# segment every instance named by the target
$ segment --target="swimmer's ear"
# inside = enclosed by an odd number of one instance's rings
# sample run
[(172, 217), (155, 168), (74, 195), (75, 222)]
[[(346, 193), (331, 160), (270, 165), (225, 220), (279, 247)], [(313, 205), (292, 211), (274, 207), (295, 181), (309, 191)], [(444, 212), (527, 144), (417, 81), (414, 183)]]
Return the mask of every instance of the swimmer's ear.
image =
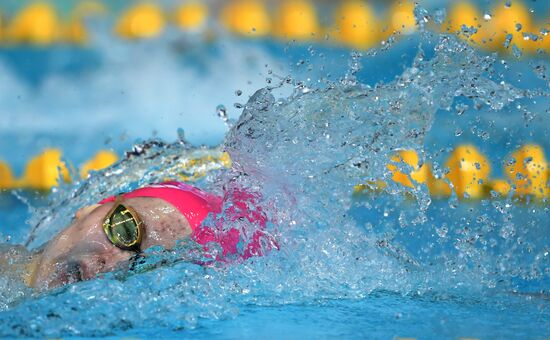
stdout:
[(76, 211), (75, 216), (76, 219), (79, 219), (87, 215), (101, 205), (97, 204), (93, 204), (95, 205), (86, 206)]

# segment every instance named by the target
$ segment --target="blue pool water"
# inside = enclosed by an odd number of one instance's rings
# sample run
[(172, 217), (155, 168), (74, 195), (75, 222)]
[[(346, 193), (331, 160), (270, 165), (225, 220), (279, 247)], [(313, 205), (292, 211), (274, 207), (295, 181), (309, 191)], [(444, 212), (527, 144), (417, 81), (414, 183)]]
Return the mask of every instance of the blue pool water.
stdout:
[[(391, 291), (377, 290), (361, 297), (313, 298), (307, 301), (291, 303), (276, 300), (249, 302), (232, 307), (229, 313), (220, 317), (193, 320), (188, 328), (179, 329), (158, 321), (132, 324), (126, 328), (94, 331), (93, 323), (83, 330), (82, 323), (74, 326), (70, 313), (62, 321), (65, 326), (50, 323), (50, 330), (42, 320), (48, 311), (57, 309), (47, 301), (29, 301), (32, 315), (13, 320), (18, 314), (3, 313), (4, 334), (29, 336), (35, 334), (48, 335), (107, 336), (114, 339), (125, 337), (149, 338), (154, 337), (177, 338), (292, 338), (368, 338), (387, 339), (395, 336), (434, 339), (454, 338), (459, 336), (486, 339), (506, 339), (510, 338), (539, 339), (547, 337), (550, 324), (549, 302), (547, 297), (500, 293), (482, 295), (475, 293), (442, 296), (409, 293), (405, 295)], [(528, 291), (546, 290), (549, 284), (547, 275), (544, 279), (529, 287), (522, 286)], [(10, 206), (18, 216), (25, 216), (26, 208), (21, 203)], [(170, 314), (169, 318), (177, 319), (185, 315), (185, 306), (183, 312)], [(12, 327), (22, 324), (23, 320), (27, 324), (22, 333)], [(87, 310), (79, 308), (70, 312), (83, 314), (87, 318)], [(39, 329), (32, 329), (33, 321), (41, 325)], [(546, 228), (540, 238), (549, 237)], [(126, 311), (121, 313), (131, 316), (131, 311)], [(110, 304), (108, 300), (99, 303)], [(84, 321), (78, 317), (79, 323)]]
[[(10, 80), (24, 100), (8, 95), (1, 112), (10, 104), (15, 110), (1, 127), (3, 138), (13, 139), (15, 146), (2, 140), (0, 150), (19, 173), (35, 147), (34, 135), (43, 136), (39, 143), (62, 147), (67, 158), (80, 163), (105, 144), (121, 152), (155, 135), (169, 141), (176, 140), (176, 125), (181, 125), (193, 144), (223, 145), (234, 162), (233, 170), (215, 170), (196, 184), (218, 193), (223, 185), (259, 188), (264, 195), (263, 206), (276, 224), (270, 230), (280, 242), (281, 250), (239, 264), (204, 267), (187, 260), (139, 273), (114, 273), (47, 292), (33, 293), (5, 274), (0, 281), (0, 335), (10, 337), (107, 336), (111, 337), (276, 338), (372, 338), (413, 337), (430, 339), (466, 337), (539, 339), (550, 336), (549, 275), (550, 213), (548, 203), (526, 203), (507, 198), (464, 203), (452, 198), (431, 201), (425, 187), (407, 189), (392, 184), (385, 192), (352, 197), (353, 185), (377, 179), (388, 179), (387, 157), (399, 147), (419, 150), (424, 161), (433, 161), (436, 172), (442, 175), (445, 159), (453, 146), (470, 142), (476, 145), (493, 163), (493, 178), (502, 176), (502, 166), (508, 154), (524, 143), (536, 142), (549, 151), (548, 78), (537, 77), (535, 66), (548, 64), (547, 60), (516, 61), (483, 55), (444, 36), (412, 37), (386, 51), (360, 57), (347, 51), (259, 42), (228, 41), (183, 54), (168, 52), (164, 45), (125, 45), (118, 51), (52, 51), (47, 53), (87, 54), (80, 65), (72, 61), (62, 70), (83, 72), (83, 88), (74, 90), (75, 80), (46, 73), (25, 75), (26, 67), (10, 72)], [(177, 142), (170, 144), (142, 144), (143, 153), (132, 154), (112, 168), (93, 175), (90, 179), (62, 187), (48, 196), (22, 192), (0, 195), (0, 234), (8, 244), (24, 243), (32, 234), (31, 250), (49, 239), (69, 222), (75, 209), (97, 201), (98, 197), (181, 174), (182, 161), (205, 155), (218, 155), (220, 151)], [(164, 66), (148, 66), (146, 54), (133, 60), (142, 70), (137, 76), (119, 55), (152, 49)], [(32, 119), (31, 111), (48, 101), (57, 85), (69, 92), (49, 106), (51, 115)], [(176, 254), (184, 257), (190, 245), (184, 244), (169, 254), (153, 248), (150, 261)], [(230, 131), (214, 112), (220, 103), (227, 107), (234, 127)], [(17, 60), (16, 51), (1, 55), (7, 61)], [(86, 116), (90, 124), (71, 128)], [(245, 231), (256, 226), (243, 223), (237, 227)], [(233, 103), (245, 104), (244, 113), (239, 109)], [(218, 87), (217, 99), (208, 99)], [(237, 88), (245, 93), (236, 97)]]

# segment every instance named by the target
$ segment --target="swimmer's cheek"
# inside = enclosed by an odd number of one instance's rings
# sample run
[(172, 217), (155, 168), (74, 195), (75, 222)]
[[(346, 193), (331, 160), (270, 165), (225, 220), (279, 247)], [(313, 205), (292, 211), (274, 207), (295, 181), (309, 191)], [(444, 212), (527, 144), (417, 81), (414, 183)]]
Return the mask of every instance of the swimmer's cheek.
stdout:
[(80, 272), (82, 280), (88, 280), (96, 278), (98, 275), (116, 270), (121, 268), (128, 264), (128, 260), (135, 254), (131, 252), (123, 252), (116, 254), (111, 254), (108, 256), (92, 256), (84, 258), (80, 262)]

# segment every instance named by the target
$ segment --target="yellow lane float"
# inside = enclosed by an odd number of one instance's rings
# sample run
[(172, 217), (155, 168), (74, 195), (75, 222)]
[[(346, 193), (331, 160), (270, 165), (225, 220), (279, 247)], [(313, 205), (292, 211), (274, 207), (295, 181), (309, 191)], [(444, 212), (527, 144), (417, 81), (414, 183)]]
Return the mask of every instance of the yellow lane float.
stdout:
[[(414, 187), (413, 182), (419, 183), (423, 183), (427, 182), (427, 167), (425, 166), (420, 167), (418, 154), (413, 150), (400, 150), (397, 154), (390, 157), (391, 161), (395, 163), (386, 164), (388, 169), (392, 174), (392, 180), (397, 183), (401, 184), (408, 187)], [(404, 173), (399, 170), (397, 164), (402, 163), (406, 164), (412, 168), (412, 172)]]
[(226, 168), (231, 168), (232, 164), (232, 161), (230, 157), (229, 153), (225, 152), (223, 152), (221, 156), (219, 158), (220, 163)]
[(58, 185), (60, 177), (66, 182), (70, 181), (70, 177), (65, 163), (61, 159), (61, 151), (56, 149), (46, 149), (39, 155), (31, 160), (27, 165), (23, 176), (21, 179), (16, 181), (16, 186), (19, 187), (32, 188), (42, 190), (47, 190), (54, 186)]
[(366, 183), (368, 184), (363, 184), (355, 185), (353, 189), (353, 195), (357, 195), (359, 196), (367, 192), (381, 193), (380, 192), (387, 187), (387, 183), (383, 181), (379, 180), (375, 181), (370, 181)]
[(90, 172), (91, 171), (95, 171), (103, 169), (113, 164), (118, 160), (118, 156), (112, 151), (102, 150), (97, 153), (94, 157), (82, 165), (80, 169), (80, 174), (81, 178), (87, 178)]
[(530, 195), (538, 199), (541, 199), (549, 196), (548, 179), (548, 164), (543, 150), (540, 146), (532, 144), (528, 144), (513, 153), (510, 158), (506, 163), (505, 168), (505, 172), (513, 186), (516, 195), (520, 197)]
[(280, 3), (276, 17), (274, 30), (274, 34), (279, 37), (288, 39), (305, 40), (312, 40), (318, 37), (320, 29), (315, 8), (312, 2), (308, 0), (285, 0)]
[(181, 180), (190, 182), (195, 181), (204, 177), (208, 173), (215, 170), (219, 170), (223, 168), (230, 168), (232, 163), (228, 153), (224, 152), (218, 157), (210, 155), (188, 160), (182, 164), (182, 170), (179, 175)]
[(116, 33), (123, 38), (132, 39), (137, 39), (152, 38), (158, 36), (163, 31), (165, 24), (164, 16), (160, 7), (154, 3), (141, 3), (132, 7), (122, 14), (117, 23), (115, 29)]
[[(447, 174), (441, 178), (434, 177), (429, 162), (420, 166), (418, 154), (413, 150), (401, 150), (389, 158), (393, 161), (386, 165), (391, 174), (391, 180), (410, 189), (420, 184), (426, 184), (432, 197), (450, 197), (453, 188), (460, 199), (470, 198), (479, 199), (486, 197), (491, 191), (495, 196), (507, 197), (511, 192), (517, 197), (523, 198), (528, 195), (539, 199), (550, 198), (550, 169), (541, 146), (528, 144), (522, 147), (511, 155), (505, 166), (505, 170), (508, 180), (498, 179), (489, 179), (491, 167), (487, 159), (473, 145), (462, 145), (454, 149), (445, 165), (449, 170)], [(359, 194), (365, 192), (380, 192), (388, 186), (385, 182), (379, 180), (363, 184), (354, 187), (354, 194)], [(399, 164), (405, 164), (411, 168), (405, 170)]]
[(520, 0), (498, 3), (494, 8), (492, 12), (492, 18), (488, 23), (489, 29), (494, 33), (494, 37), (489, 43), (494, 50), (505, 51), (503, 50), (513, 51), (514, 45), (524, 52), (531, 52), (536, 51), (537, 43), (531, 39), (531, 34), (537, 34), (538, 30), (534, 28), (528, 9)]
[(176, 26), (183, 30), (187, 31), (191, 31), (200, 29), (204, 27), (207, 21), (209, 10), (207, 6), (203, 3), (198, 1), (190, 1), (184, 3), (177, 8), (174, 17), (174, 22)]
[(223, 9), (221, 15), (221, 20), (226, 29), (234, 33), (250, 36), (264, 36), (270, 33), (271, 29), (271, 21), (264, 4), (262, 1), (254, 0), (232, 0)]
[(484, 194), (484, 186), (487, 182), (491, 169), (490, 165), (485, 156), (480, 153), (474, 145), (463, 145), (454, 149), (445, 165), (450, 170), (446, 176), (452, 184), (457, 196), (462, 199), (467, 196), (475, 199), (482, 198)]
[(408, 173), (404, 173), (399, 170), (395, 164), (388, 164), (387, 167), (392, 173), (392, 180), (407, 187), (413, 187), (417, 184), (426, 184), (431, 196), (436, 197), (448, 197), (451, 193), (451, 189), (448, 183), (443, 179), (434, 177), (429, 162), (420, 166), (418, 154), (413, 150), (402, 150), (390, 158), (395, 163), (404, 163), (409, 165), (413, 169)]
[[(29, 161), (27, 165), (23, 176), (19, 180), (13, 177), (10, 167), (5, 163), (0, 161), (0, 189), (26, 188), (30, 189), (47, 190), (59, 184), (59, 176), (66, 182), (71, 181), (66, 165), (61, 159), (61, 152), (56, 149), (48, 149)], [(203, 177), (211, 171), (218, 170), (225, 168), (230, 168), (232, 163), (228, 153), (223, 152), (218, 155), (208, 155), (188, 160), (183, 163), (179, 174), (181, 179), (187, 181), (195, 181)], [(82, 178), (87, 178), (91, 171), (100, 170), (110, 166), (118, 160), (117, 155), (111, 151), (103, 150), (97, 153), (93, 158), (83, 164), (80, 170), (80, 174)]]
[(14, 187), (14, 178), (10, 168), (9, 165), (4, 162), (0, 161), (0, 190), (3, 189), (10, 189)]
[(491, 42), (494, 38), (489, 30), (487, 21), (491, 20), (490, 15), (484, 16), (475, 5), (468, 1), (463, 1), (459, 2), (454, 2), (449, 11), (444, 30), (450, 33), (457, 34), (459, 38), (468, 41), (480, 48), (487, 49), (491, 47)]
[[(342, 0), (337, 2), (334, 13), (334, 22), (329, 29), (323, 29), (320, 24), (314, 0), (286, 0), (278, 1), (256, 0), (229, 0), (220, 4), (210, 3), (197, 0), (183, 0), (169, 16), (170, 22), (184, 31), (200, 30), (206, 27), (210, 11), (209, 5), (221, 8), (219, 19), (222, 25), (230, 32), (251, 37), (271, 35), (280, 38), (308, 41), (318, 40), (322, 32), (327, 32), (329, 40), (356, 49), (370, 49), (394, 33), (409, 34), (416, 31), (414, 12), (415, 0), (393, 0), (386, 18), (382, 19), (373, 8), (373, 1), (355, 0)], [(480, 48), (495, 51), (512, 53), (517, 57), (542, 51), (550, 52), (549, 22), (543, 21), (536, 25), (525, 1), (515, 0), (511, 1), (495, 1), (496, 6), (483, 12), (470, 1), (451, 1), (447, 19), (441, 27), (442, 31), (454, 34)], [(61, 23), (50, 2), (35, 2), (23, 8), (3, 30), (0, 17), (0, 39), (9, 43), (27, 43), (37, 45), (46, 45), (56, 42), (83, 44), (89, 39), (83, 20), (86, 16), (107, 12), (102, 2), (95, 0), (85, 0), (78, 3), (68, 19)], [(147, 2), (138, 2), (119, 16), (114, 29), (119, 36), (129, 39), (139, 39), (156, 37), (162, 32), (166, 24), (166, 17), (159, 3), (151, 0)]]
[(89, 37), (86, 29), (84, 25), (81, 20), (76, 19), (72, 19), (61, 28), (60, 40), (64, 42), (81, 45), (87, 42)]
[[(529, 195), (538, 199), (550, 198), (550, 190), (548, 186), (550, 177), (550, 169), (541, 146), (528, 144), (511, 154), (506, 163), (504, 171), (509, 180), (488, 178), (491, 169), (488, 161), (476, 148), (470, 145), (458, 146), (451, 154), (446, 164), (449, 170), (448, 174), (442, 177), (434, 177), (429, 163), (419, 164), (419, 155), (413, 150), (401, 150), (391, 157), (387, 167), (394, 182), (410, 188), (423, 184), (427, 186), (431, 197), (449, 197), (452, 191), (450, 183), (460, 198), (478, 199), (487, 196), (490, 191), (499, 196), (506, 197), (512, 192), (516, 197), (522, 198)], [(70, 180), (66, 165), (61, 159), (61, 152), (56, 149), (47, 149), (28, 163), (24, 175), (19, 179), (15, 178), (9, 166), (0, 160), (0, 189), (27, 188), (46, 190), (58, 184), (59, 176), (66, 182)], [(231, 167), (231, 159), (227, 153), (223, 153), (219, 156), (208, 155), (184, 162), (180, 174), (181, 180), (192, 181), (197, 180), (210, 171)], [(86, 178), (90, 171), (104, 169), (119, 160), (115, 152), (102, 150), (81, 166), (80, 172), (81, 178)], [(388, 186), (384, 181), (378, 180), (354, 186), (354, 194), (366, 192), (380, 192)]]
[(510, 183), (508, 181), (500, 179), (495, 179), (497, 180), (492, 180), (489, 182), (488, 189), (494, 192), (498, 195), (504, 197), (508, 195), (511, 189)]
[(429, 164), (425, 164), (427, 174), (426, 176), (428, 180), (426, 184), (427, 184), (429, 192), (432, 197), (441, 198), (450, 197), (452, 190), (446, 179), (434, 176)]
[(331, 35), (337, 41), (353, 48), (362, 49), (368, 49), (379, 43), (382, 37), (380, 29), (381, 26), (372, 7), (366, 2), (355, 0), (345, 0), (335, 12), (335, 22), (336, 26)]
[(55, 11), (53, 7), (47, 3), (37, 2), (26, 7), (17, 14), (9, 26), (6, 33), (7, 38), (10, 42), (19, 43), (26, 43), (38, 45), (46, 45), (54, 43), (58, 39), (60, 31), (60, 25)]
[(413, 1), (405, 0), (396, 0), (392, 5), (390, 9), (389, 23), (390, 33), (397, 32), (401, 34), (410, 34), (416, 31), (416, 20), (414, 14), (415, 5)]

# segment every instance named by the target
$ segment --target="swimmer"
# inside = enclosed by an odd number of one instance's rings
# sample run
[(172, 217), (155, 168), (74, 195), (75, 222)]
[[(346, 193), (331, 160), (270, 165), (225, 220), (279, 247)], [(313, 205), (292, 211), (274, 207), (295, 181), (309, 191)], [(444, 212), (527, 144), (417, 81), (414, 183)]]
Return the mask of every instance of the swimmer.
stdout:
[[(240, 232), (235, 228), (215, 232), (211, 226), (203, 226), (202, 223), (209, 214), (215, 215), (221, 212), (223, 199), (182, 182), (167, 182), (148, 186), (119, 196), (106, 198), (91, 206), (84, 207), (77, 211), (73, 222), (33, 255), (25, 266), (24, 279), (28, 286), (39, 289), (49, 289), (79, 281), (93, 279), (99, 274), (116, 270), (130, 263), (136, 255), (153, 246), (161, 246), (167, 249), (173, 248), (178, 240), (190, 238), (207, 249), (212, 242), (221, 246), (220, 260), (233, 254), (242, 259), (262, 255), (267, 250), (278, 247), (275, 240), (265, 229), (267, 220), (265, 213), (256, 205), (259, 199), (258, 195), (240, 190), (234, 190), (225, 194), (232, 204), (224, 213), (224, 220), (231, 222), (245, 220), (258, 226), (257, 230), (251, 235), (249, 243), (242, 248)], [(253, 210), (248, 208), (255, 205)]]

